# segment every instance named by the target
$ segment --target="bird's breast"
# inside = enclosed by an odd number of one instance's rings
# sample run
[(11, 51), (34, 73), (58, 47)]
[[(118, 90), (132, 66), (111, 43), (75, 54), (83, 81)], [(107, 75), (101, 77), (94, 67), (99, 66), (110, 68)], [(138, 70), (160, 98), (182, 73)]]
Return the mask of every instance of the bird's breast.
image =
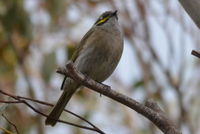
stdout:
[(114, 33), (104, 30), (96, 32), (96, 36), (94, 33), (86, 43), (88, 43), (87, 46), (84, 51), (80, 54), (75, 62), (75, 64), (80, 71), (88, 75), (95, 80), (99, 81), (100, 82), (104, 81), (106, 78), (110, 76), (115, 69), (119, 61), (122, 54), (123, 46), (123, 42), (120, 33)]

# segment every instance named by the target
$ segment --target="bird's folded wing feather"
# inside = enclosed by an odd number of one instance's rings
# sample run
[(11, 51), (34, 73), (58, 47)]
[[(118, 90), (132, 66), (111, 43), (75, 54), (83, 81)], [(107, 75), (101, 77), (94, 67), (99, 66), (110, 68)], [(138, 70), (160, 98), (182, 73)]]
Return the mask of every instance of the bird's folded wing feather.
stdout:
[(71, 60), (74, 62), (77, 58), (79, 55), (81, 51), (82, 50), (83, 50), (86, 44), (85, 42), (87, 41), (88, 37), (90, 37), (94, 32), (94, 28), (91, 28), (84, 36), (81, 40), (75, 51), (72, 56)]

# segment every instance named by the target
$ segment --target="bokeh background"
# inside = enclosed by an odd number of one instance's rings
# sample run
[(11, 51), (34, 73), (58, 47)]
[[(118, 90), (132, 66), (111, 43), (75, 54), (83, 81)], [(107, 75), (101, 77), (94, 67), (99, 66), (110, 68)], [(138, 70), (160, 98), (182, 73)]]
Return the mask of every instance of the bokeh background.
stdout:
[[(192, 49), (199, 50), (200, 46), (199, 30), (195, 25), (177, 0), (88, 0), (0, 0), (0, 89), (15, 94), (41, 100), (55, 104), (61, 92), (60, 87), (63, 77), (55, 72), (57, 66), (64, 66), (72, 54), (75, 47), (79, 42), (83, 36), (90, 28), (101, 13), (108, 10), (118, 10), (119, 20), (124, 36), (124, 51), (120, 62), (117, 68), (110, 78), (103, 83), (110, 85), (114, 89), (142, 103), (149, 99), (155, 100), (167, 114), (178, 126), (184, 134), (199, 134), (200, 132), (200, 70), (200, 60), (190, 54)], [(156, 128), (150, 121), (132, 110), (110, 99), (85, 88), (75, 94), (66, 108), (86, 118), (108, 134), (161, 134), (161, 131)], [(0, 113), (6, 115), (17, 127), (21, 134), (91, 134), (96, 133), (59, 123), (54, 127), (48, 127), (44, 125), (45, 118), (35, 113), (26, 106), (22, 104), (0, 104)], [(15, 132), (12, 126), (0, 115), (0, 127)], [(61, 118), (78, 124), (85, 124), (81, 120), (71, 117), (71, 115), (64, 113)], [(38, 105), (33, 105), (45, 113), (49, 113), (50, 107)], [(0, 94), (0, 99), (11, 100), (11, 99)], [(0, 129), (0, 133), (5, 134), (6, 132)]]

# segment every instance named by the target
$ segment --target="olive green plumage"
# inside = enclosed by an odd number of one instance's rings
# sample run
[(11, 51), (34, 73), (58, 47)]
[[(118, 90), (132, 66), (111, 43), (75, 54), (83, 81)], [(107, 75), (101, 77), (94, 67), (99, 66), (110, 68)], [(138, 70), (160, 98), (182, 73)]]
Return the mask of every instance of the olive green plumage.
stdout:
[[(101, 82), (107, 79), (112, 73), (115, 69), (121, 57), (123, 49), (123, 39), (118, 22), (117, 11), (111, 12), (113, 11), (107, 11), (102, 14), (95, 23), (92, 27), (85, 35), (80, 42), (73, 55), (71, 60), (73, 61), (75, 66), (79, 71), (95, 80), (99, 82)], [(60, 98), (55, 106), (49, 115), (46, 120), (46, 125), (50, 125), (54, 126), (59, 118), (66, 105), (72, 96), (79, 87), (80, 85), (70, 78), (66, 77), (63, 82), (62, 88), (63, 92)]]

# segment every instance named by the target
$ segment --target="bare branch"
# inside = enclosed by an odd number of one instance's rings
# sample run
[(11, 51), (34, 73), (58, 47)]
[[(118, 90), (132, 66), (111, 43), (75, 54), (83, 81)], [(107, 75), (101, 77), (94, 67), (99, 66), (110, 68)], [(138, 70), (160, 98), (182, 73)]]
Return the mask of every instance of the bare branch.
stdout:
[(169, 120), (164, 113), (165, 112), (159, 112), (157, 111), (161, 111), (155, 103), (146, 103), (149, 105), (143, 105), (129, 97), (117, 92), (114, 90), (113, 90), (108, 86), (97, 82), (79, 72), (74, 66), (72, 62), (69, 62), (66, 66), (66, 68), (58, 68), (56, 72), (67, 76), (71, 78), (94, 91), (95, 91), (108, 97), (122, 104), (127, 106), (132, 109), (141, 114), (147, 118), (155, 124), (163, 133), (168, 134), (181, 134), (181, 133), (172, 122), (172, 121)]
[(194, 50), (192, 50), (191, 54), (199, 58), (200, 58), (200, 53)]
[[(93, 124), (84, 118), (68, 110), (64, 109), (65, 112), (69, 113), (74, 116), (84, 121), (93, 127), (100, 131), (102, 131)], [(55, 105), (42, 101), (33, 99), (25, 97), (17, 96), (18, 97), (23, 99), (28, 100), (41, 104), (53, 107)]]
[(5, 120), (14, 127), (17, 134), (19, 134), (19, 132), (15, 124), (8, 120), (8, 118), (3, 114), (2, 113), (2, 118), (3, 116)]
[(160, 126), (162, 128), (167, 132), (164, 134), (179, 134), (180, 132), (175, 126), (173, 122), (172, 124), (172, 120), (171, 122), (168, 117), (167, 117), (165, 112), (163, 112), (156, 102), (152, 101), (153, 100), (149, 100), (145, 103), (145, 107), (146, 106), (150, 108), (156, 112), (157, 114), (158, 112), (158, 116), (161, 116), (157, 119), (161, 118), (164, 122), (165, 120), (165, 123), (161, 123)]
[[(43, 113), (37, 109), (35, 108), (30, 104), (25, 100), (27, 100), (35, 102), (41, 104), (48, 106), (54, 107), (53, 106), (55, 105), (42, 101), (38, 100), (25, 97), (17, 96), (13, 95), (3, 91), (4, 90), (0, 90), (0, 93), (10, 97), (18, 101), (6, 101), (0, 100), (0, 103), (9, 103), (7, 104), (14, 103), (22, 103), (26, 105), (30, 108), (35, 112), (43, 116), (47, 117), (49, 115), (47, 115), (44, 113)], [(89, 130), (97, 132), (101, 134), (105, 134), (105, 133), (93, 124), (92, 123), (88, 121), (84, 118), (72, 112), (65, 109), (64, 111), (73, 115), (86, 122), (93, 127), (93, 128), (81, 125), (79, 125), (65, 121), (61, 120), (57, 120), (58, 122), (70, 125), (75, 127), (79, 127), (80, 128)]]
[(21, 103), (23, 102), (15, 101), (8, 101), (0, 100), (0, 103), (9, 103), (7, 104), (14, 103)]

